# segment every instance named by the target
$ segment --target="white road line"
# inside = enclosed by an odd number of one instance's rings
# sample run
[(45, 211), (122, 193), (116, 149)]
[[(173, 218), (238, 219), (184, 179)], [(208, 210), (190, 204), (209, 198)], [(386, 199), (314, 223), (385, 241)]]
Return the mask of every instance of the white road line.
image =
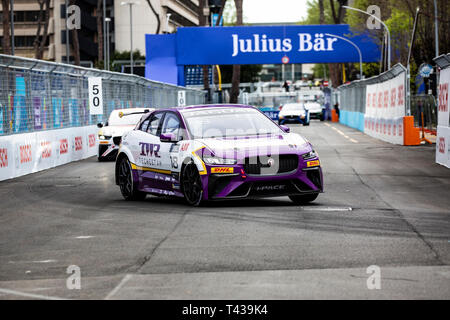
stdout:
[(115, 288), (105, 297), (105, 300), (109, 300), (111, 298), (122, 288), (125, 283), (129, 281), (132, 277), (132, 275), (128, 274), (127, 274)]
[(78, 239), (88, 239), (96, 237), (94, 236), (78, 236), (74, 238)]
[(31, 261), (9, 261), (8, 263), (12, 264), (19, 263), (53, 263), (57, 262), (57, 260), (49, 259), (47, 260)]
[(34, 298), (44, 300), (69, 300), (65, 298), (64, 298), (49, 296), (40, 295), (36, 294), (27, 293), (13, 290), (5, 289), (0, 288), (0, 293), (3, 293), (11, 295), (21, 296), (30, 298)]
[(354, 143), (358, 143), (358, 141), (352, 138), (351, 138), (345, 134), (345, 133), (338, 129), (326, 123), (324, 124), (330, 127), (334, 130), (338, 132), (339, 134), (343, 136), (350, 141)]
[(352, 207), (301, 207), (302, 210), (309, 211), (317, 211), (334, 212), (339, 212), (352, 211)]

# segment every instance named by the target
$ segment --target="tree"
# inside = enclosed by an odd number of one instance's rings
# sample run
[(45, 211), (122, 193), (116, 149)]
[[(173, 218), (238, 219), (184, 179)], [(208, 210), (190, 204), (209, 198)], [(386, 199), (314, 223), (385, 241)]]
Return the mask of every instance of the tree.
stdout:
[[(39, 7), (38, 23), (37, 30), (34, 42), (35, 59), (43, 59), (44, 48), (47, 41), (48, 35), (48, 30), (50, 15), (50, 0), (37, 0)], [(43, 26), (43, 33), (41, 36), (41, 30)]]
[(323, 0), (318, 0), (319, 12), (319, 24), (323, 25), (325, 21), (324, 8), (324, 4)]
[(3, 49), (3, 53), (6, 54), (10, 55), (12, 53), (11, 48), (10, 24), (10, 17), (9, 2), (11, 1), (6, 0), (2, 0), (3, 20), (3, 41), (2, 45)]
[[(230, 103), (237, 103), (238, 101), (239, 94), (240, 74), (241, 68), (240, 70), (240, 65), (233, 65), (232, 85), (230, 95)], [(241, 26), (243, 23), (243, 0), (234, 0), (236, 8), (236, 17), (237, 15), (236, 24), (237, 26)]]
[(102, 0), (97, 0), (97, 8), (96, 13), (97, 17), (96, 18), (97, 25), (98, 53), (98, 61), (99, 65), (102, 64), (103, 60), (103, 17), (102, 4)]
[(156, 11), (154, 7), (151, 2), (151, 0), (147, 0), (147, 2), (151, 10), (155, 16), (157, 20), (157, 28), (155, 32), (155, 34), (159, 34), (160, 32), (160, 19), (159, 15)]

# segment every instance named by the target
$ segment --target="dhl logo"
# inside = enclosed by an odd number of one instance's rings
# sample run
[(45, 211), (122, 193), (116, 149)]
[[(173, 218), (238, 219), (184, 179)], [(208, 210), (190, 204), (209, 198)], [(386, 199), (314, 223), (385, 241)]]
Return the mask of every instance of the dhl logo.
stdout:
[(232, 167), (214, 167), (212, 168), (211, 169), (211, 173), (232, 173), (234, 172), (234, 168)]
[(314, 160), (312, 161), (308, 161), (307, 163), (307, 167), (321, 166), (320, 165), (320, 161), (318, 160)]

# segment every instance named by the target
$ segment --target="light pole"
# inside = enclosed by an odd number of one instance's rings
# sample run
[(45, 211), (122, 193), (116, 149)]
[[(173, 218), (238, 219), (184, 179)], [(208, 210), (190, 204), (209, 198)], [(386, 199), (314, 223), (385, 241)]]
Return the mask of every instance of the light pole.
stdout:
[(360, 66), (360, 80), (364, 79), (363, 78), (362, 63), (362, 55), (360, 50), (358, 46), (353, 42), (348, 39), (345, 38), (338, 35), (333, 34), (325, 33), (326, 36), (338, 38), (345, 41), (349, 43), (354, 47), (355, 47), (358, 52), (359, 56)]
[(110, 46), (109, 27), (109, 23), (111, 20), (111, 18), (107, 17), (106, 19), (105, 17), (106, 29), (106, 61), (105, 59), (106, 64), (106, 68), (109, 72), (110, 68)]
[(107, 55), (106, 42), (107, 36), (105, 35), (106, 23), (106, 0), (104, 0), (102, 1), (103, 17), (103, 52), (104, 56), (103, 57), (104, 65), (104, 69), (106, 69), (106, 63)]
[(11, 51), (12, 55), (15, 55), (15, 44), (14, 27), (14, 0), (11, 0), (11, 13), (10, 11), (11, 19), (10, 17), (11, 23)]
[(435, 22), (435, 56), (438, 57), (439, 55), (439, 44), (438, 27), (438, 23), (437, 12), (438, 14), (437, 2), (438, 1), (434, 0), (434, 4)]
[(134, 5), (138, 5), (139, 3), (140, 2), (129, 1), (127, 2), (121, 2), (121, 6), (129, 5), (130, 21), (130, 73), (132, 74), (134, 73), (133, 68), (133, 42), (132, 19), (132, 6)]
[(66, 63), (69, 64), (70, 64), (70, 56), (69, 39), (69, 30), (67, 25), (68, 15), (68, 0), (65, 0), (65, 26), (66, 44)]
[(347, 6), (343, 6), (343, 8), (360, 12), (370, 16), (376, 20), (381, 23), (386, 30), (388, 38), (387, 37), (388, 41), (387, 45), (388, 47), (388, 69), (392, 68), (391, 67), (391, 38), (389, 29), (385, 23), (380, 19), (376, 16), (360, 9)]

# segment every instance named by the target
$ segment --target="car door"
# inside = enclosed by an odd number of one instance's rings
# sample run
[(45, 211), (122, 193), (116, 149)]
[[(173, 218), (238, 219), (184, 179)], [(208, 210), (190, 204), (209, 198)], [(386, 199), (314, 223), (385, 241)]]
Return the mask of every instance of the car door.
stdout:
[[(162, 169), (169, 171), (178, 171), (178, 159), (172, 158), (177, 156), (173, 152), (171, 156), (171, 154), (177, 142), (161, 142), (161, 153)], [(175, 113), (170, 111), (165, 114), (162, 125), (160, 134), (166, 134), (170, 133), (175, 135), (177, 141), (181, 140), (181, 122), (179, 116)]]
[(161, 180), (159, 172), (162, 170), (161, 144), (159, 136), (164, 115), (164, 112), (154, 112), (145, 120), (141, 124), (139, 130), (136, 130), (136, 147), (133, 155), (136, 160), (136, 165), (138, 170), (138, 174), (142, 185), (149, 192), (157, 192), (151, 189), (161, 189)]

